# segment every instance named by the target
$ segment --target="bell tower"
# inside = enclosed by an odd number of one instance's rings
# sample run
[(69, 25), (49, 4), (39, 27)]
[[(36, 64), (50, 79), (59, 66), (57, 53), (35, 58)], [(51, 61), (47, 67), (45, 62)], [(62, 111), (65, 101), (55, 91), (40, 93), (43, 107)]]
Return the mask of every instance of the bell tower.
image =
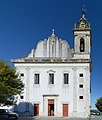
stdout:
[(86, 18), (85, 16), (85, 12), (83, 9), (82, 14), (82, 16), (78, 22), (78, 24), (77, 26), (75, 22), (74, 25), (74, 30), (73, 28), (74, 39), (74, 53), (75, 51), (74, 58), (77, 59), (90, 59), (90, 55), (91, 43), (91, 31), (90, 24)]

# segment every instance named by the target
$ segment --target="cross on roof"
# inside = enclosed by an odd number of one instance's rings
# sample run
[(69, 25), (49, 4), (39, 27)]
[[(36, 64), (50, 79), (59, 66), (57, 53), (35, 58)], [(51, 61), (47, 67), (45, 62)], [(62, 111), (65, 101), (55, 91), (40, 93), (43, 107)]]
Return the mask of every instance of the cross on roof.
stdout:
[(52, 29), (52, 35), (56, 35), (53, 33), (55, 33), (55, 29)]

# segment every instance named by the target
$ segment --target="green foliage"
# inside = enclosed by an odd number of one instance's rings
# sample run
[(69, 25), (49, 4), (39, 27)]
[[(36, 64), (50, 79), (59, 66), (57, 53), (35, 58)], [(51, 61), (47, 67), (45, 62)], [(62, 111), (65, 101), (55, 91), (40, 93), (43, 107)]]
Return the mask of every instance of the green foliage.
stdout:
[(97, 99), (97, 101), (95, 105), (96, 105), (97, 109), (101, 112), (102, 112), (102, 97), (98, 98), (100, 99)]
[(11, 68), (5, 61), (0, 61), (0, 104), (6, 105), (10, 105), (14, 104), (14, 96), (18, 94), (20, 94), (24, 87), (24, 85), (20, 79), (19, 80), (17, 73), (16, 75), (16, 70), (15, 68)]

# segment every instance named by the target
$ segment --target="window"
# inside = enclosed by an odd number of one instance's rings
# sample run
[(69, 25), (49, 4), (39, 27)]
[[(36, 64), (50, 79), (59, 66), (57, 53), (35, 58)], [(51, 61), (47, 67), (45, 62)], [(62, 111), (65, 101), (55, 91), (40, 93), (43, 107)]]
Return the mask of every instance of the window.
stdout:
[(23, 96), (20, 96), (21, 99), (23, 99)]
[(80, 72), (79, 77), (83, 77), (83, 74), (81, 73)]
[(68, 84), (69, 82), (69, 74), (68, 73), (64, 73), (64, 84)]
[(39, 74), (35, 74), (34, 80), (34, 84), (39, 84)]
[(79, 96), (79, 99), (83, 99), (83, 96)]
[(49, 84), (54, 84), (54, 74), (49, 74)]
[(79, 88), (83, 88), (83, 85), (81, 84), (80, 83)]
[(23, 77), (24, 77), (24, 73), (21, 73), (20, 76)]
[(80, 52), (84, 52), (85, 48), (85, 46), (84, 39), (82, 37), (80, 40)]

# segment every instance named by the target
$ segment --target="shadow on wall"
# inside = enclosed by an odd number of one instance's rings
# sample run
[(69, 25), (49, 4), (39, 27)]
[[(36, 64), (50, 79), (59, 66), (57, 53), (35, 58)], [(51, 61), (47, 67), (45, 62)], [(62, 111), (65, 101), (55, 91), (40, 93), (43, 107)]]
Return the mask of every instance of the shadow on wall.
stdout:
[(34, 107), (32, 103), (26, 102), (21, 102), (18, 104), (13, 106), (12, 110), (20, 116), (18, 117), (29, 117), (34, 116)]

